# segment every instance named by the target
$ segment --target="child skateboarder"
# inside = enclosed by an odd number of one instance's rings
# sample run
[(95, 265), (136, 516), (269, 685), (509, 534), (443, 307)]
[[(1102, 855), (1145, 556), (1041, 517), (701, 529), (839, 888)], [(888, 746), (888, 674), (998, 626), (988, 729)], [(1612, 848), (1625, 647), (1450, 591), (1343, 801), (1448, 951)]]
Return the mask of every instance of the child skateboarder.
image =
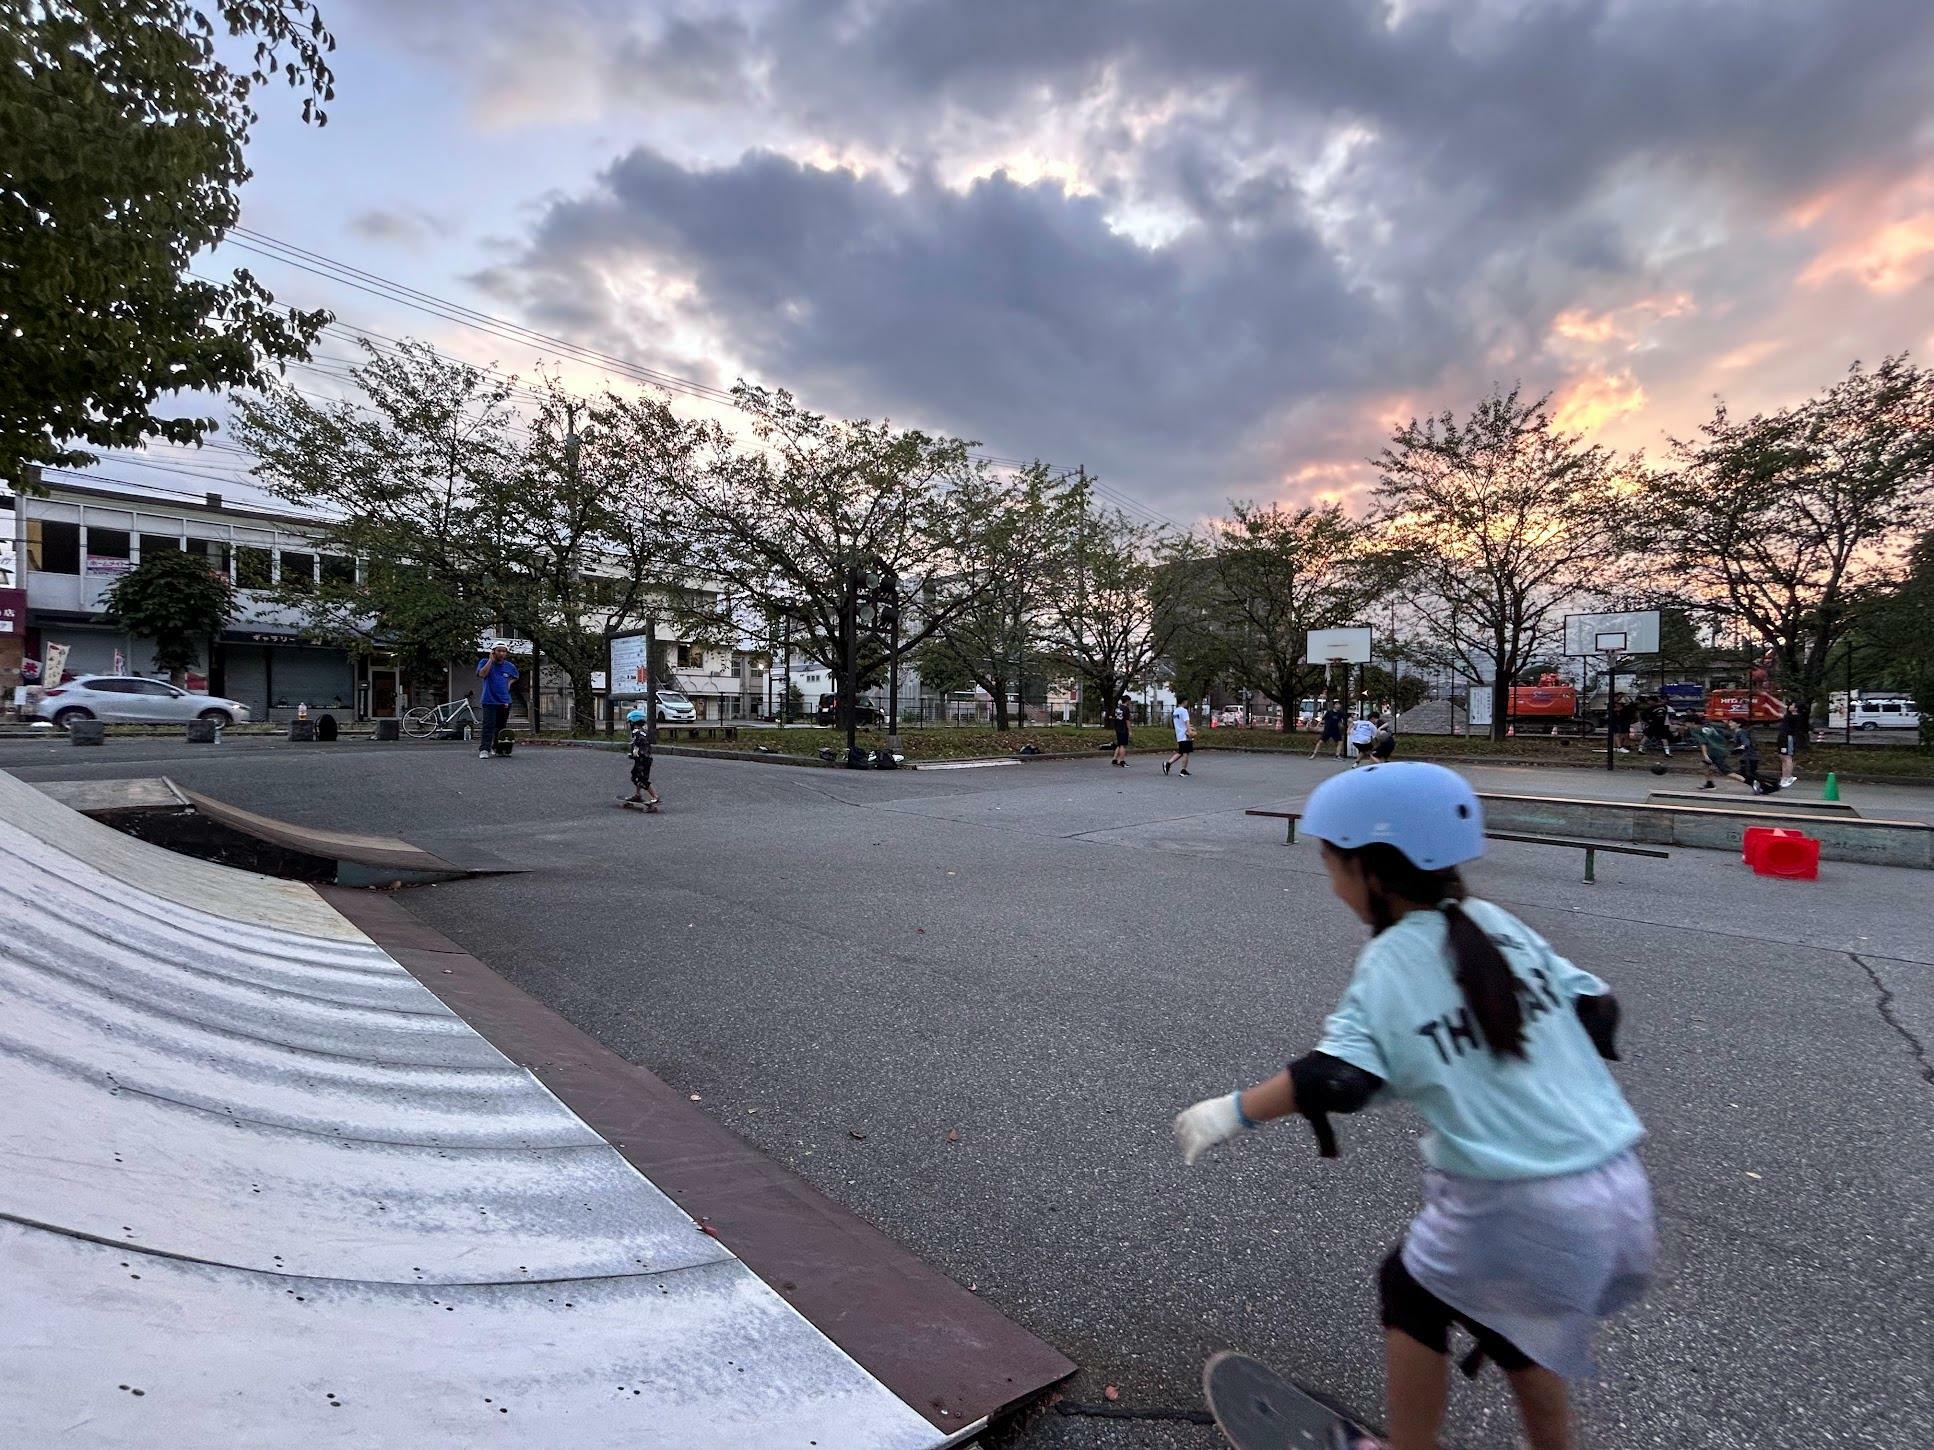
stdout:
[(631, 728), (629, 751), (632, 794), (619, 800), (621, 806), (634, 809), (642, 808), (649, 813), (657, 813), (661, 799), (650, 784), (652, 757), (651, 733), (646, 713), (641, 709), (634, 709), (627, 714), (627, 721)]
[(1617, 1005), (1606, 983), (1561, 957), (1538, 934), (1499, 906), (1467, 896), (1457, 868), (1485, 850), (1481, 804), (1466, 781), (1441, 765), (1402, 762), (1338, 774), (1311, 793), (1302, 830), (1320, 841), (1332, 891), (1373, 932), (1316, 1050), (1243, 1092), (1208, 1098), (1177, 1116), (1174, 1131), (1186, 1161), (1269, 1120), (1299, 1113), (1308, 1119), (1325, 1157), (1337, 1153), (1328, 1114), (1354, 1112), (1374, 1101), (1408, 1101), (1424, 1119), (1424, 1206), (1380, 1271), (1390, 1450), (1435, 1448), (1448, 1393), (1447, 1330), (1461, 1323), (1510, 1380), (1531, 1445), (1541, 1450), (1573, 1446), (1567, 1380), (1589, 1374), (1595, 1325), (1640, 1298), (1652, 1277), (1657, 1249), (1649, 1181), (1633, 1150), (1645, 1132), (1602, 1059), (1616, 1060)]

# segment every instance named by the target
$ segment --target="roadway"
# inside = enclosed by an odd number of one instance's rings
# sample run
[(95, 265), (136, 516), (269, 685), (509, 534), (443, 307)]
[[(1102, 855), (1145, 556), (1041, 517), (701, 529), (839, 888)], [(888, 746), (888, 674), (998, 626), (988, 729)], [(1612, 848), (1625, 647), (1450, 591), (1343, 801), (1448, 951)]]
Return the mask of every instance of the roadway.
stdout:
[[(1145, 756), (1116, 772), (1102, 758), (943, 773), (845, 773), (667, 756), (654, 771), (666, 811), (655, 818), (613, 809), (625, 762), (608, 752), (532, 748), (490, 763), (455, 745), (123, 742), (90, 751), (33, 742), (0, 744), (0, 766), (30, 778), (165, 774), (233, 804), (319, 827), (470, 841), (529, 872), (405, 891), (406, 907), (613, 1048), (702, 1100), (703, 1108), (1083, 1365), (1059, 1405), (997, 1437), (1004, 1447), (1212, 1447), (1216, 1432), (1196, 1422), (1199, 1362), (1216, 1347), (1239, 1346), (1365, 1410), (1381, 1395), (1372, 1271), (1418, 1199), (1412, 1120), (1382, 1113), (1347, 1122), (1342, 1160), (1325, 1164), (1293, 1124), (1185, 1170), (1169, 1144), (1168, 1118), (1194, 1098), (1262, 1076), (1308, 1046), (1344, 982), (1362, 931), (1327, 895), (1313, 846), (1284, 847), (1277, 823), (1243, 819), (1242, 807), (1296, 801), (1335, 764), (1205, 752), (1187, 781)], [(1664, 1270), (1651, 1298), (1602, 1336), (1603, 1377), (1581, 1396), (1588, 1441), (1632, 1447), (1913, 1444), (1934, 1440), (1934, 1326), (1927, 1315), (1934, 1144), (1934, 898), (1927, 872), (1830, 864), (1817, 883), (1760, 880), (1723, 852), (1600, 861), (1598, 886), (1580, 884), (1576, 853), (1499, 844), (1472, 880), (1616, 986), (1628, 1010), (1622, 1080), (1653, 1134), (1644, 1151), (1663, 1210)], [(1503, 1386), (1490, 1376), (1455, 1391), (1448, 1445), (1510, 1443)], [(1481, 788), (1583, 791), (1602, 782), (1582, 771), (1475, 770)], [(1847, 789), (1869, 815), (1911, 807), (1908, 792)], [(1620, 791), (1656, 783), (1621, 771)]]

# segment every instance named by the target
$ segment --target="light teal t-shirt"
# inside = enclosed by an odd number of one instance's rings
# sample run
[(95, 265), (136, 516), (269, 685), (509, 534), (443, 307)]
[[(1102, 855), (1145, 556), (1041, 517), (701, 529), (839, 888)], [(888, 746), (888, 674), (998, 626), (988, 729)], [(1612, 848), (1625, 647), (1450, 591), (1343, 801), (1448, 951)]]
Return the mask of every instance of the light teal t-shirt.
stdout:
[(1607, 993), (1606, 983), (1556, 954), (1537, 933), (1492, 903), (1472, 900), (1463, 908), (1500, 948), (1518, 980), (1525, 1017), (1525, 1060), (1491, 1054), (1455, 980), (1443, 914), (1433, 910), (1413, 911), (1364, 946), (1341, 1004), (1327, 1020), (1319, 1049), (1384, 1079), (1387, 1086), (1373, 1102), (1392, 1096), (1412, 1102), (1430, 1127), (1420, 1146), (1426, 1163), (1446, 1173), (1491, 1180), (1554, 1176), (1593, 1168), (1636, 1144), (1644, 1130), (1576, 1016), (1575, 999)]

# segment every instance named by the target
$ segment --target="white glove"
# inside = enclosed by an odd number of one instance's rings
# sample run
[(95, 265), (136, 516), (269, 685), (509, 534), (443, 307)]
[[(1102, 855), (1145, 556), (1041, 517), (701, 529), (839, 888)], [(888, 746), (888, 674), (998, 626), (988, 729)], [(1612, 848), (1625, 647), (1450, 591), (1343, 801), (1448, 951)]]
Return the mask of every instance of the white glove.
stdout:
[(1246, 1130), (1239, 1104), (1239, 1094), (1231, 1093), (1203, 1100), (1178, 1114), (1173, 1123), (1173, 1132), (1186, 1163), (1192, 1165), (1204, 1151)]

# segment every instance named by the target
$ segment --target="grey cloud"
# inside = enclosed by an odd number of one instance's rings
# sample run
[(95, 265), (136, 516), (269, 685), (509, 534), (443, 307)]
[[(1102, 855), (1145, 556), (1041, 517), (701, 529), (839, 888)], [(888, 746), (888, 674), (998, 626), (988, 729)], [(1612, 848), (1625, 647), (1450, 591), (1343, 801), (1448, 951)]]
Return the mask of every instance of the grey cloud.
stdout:
[[(693, 310), (711, 320), (765, 379), (795, 388), (820, 406), (948, 428), (980, 439), (997, 451), (1038, 453), (1064, 463), (1082, 461), (1184, 507), (1209, 474), (1221, 488), (1230, 459), (1276, 407), (1423, 376), (1441, 366), (1452, 339), (1429, 337), (1429, 311), (1394, 313), (1351, 286), (1287, 198), (1273, 201), (1266, 224), (1193, 233), (1162, 249), (1142, 248), (1110, 229), (1099, 201), (995, 176), (958, 193), (924, 177), (902, 192), (850, 172), (809, 169), (773, 155), (750, 155), (729, 169), (693, 171), (641, 149), (612, 166), (597, 194), (551, 208), (521, 261), (524, 307), (542, 326), (580, 325), (591, 278), (614, 259), (641, 258), (694, 280)], [(649, 336), (624, 340), (634, 355), (652, 345)]]
[(370, 207), (349, 217), (348, 226), (352, 232), (368, 241), (414, 248), (419, 247), (436, 238), (448, 235), (448, 224), (436, 215), (419, 207)]

